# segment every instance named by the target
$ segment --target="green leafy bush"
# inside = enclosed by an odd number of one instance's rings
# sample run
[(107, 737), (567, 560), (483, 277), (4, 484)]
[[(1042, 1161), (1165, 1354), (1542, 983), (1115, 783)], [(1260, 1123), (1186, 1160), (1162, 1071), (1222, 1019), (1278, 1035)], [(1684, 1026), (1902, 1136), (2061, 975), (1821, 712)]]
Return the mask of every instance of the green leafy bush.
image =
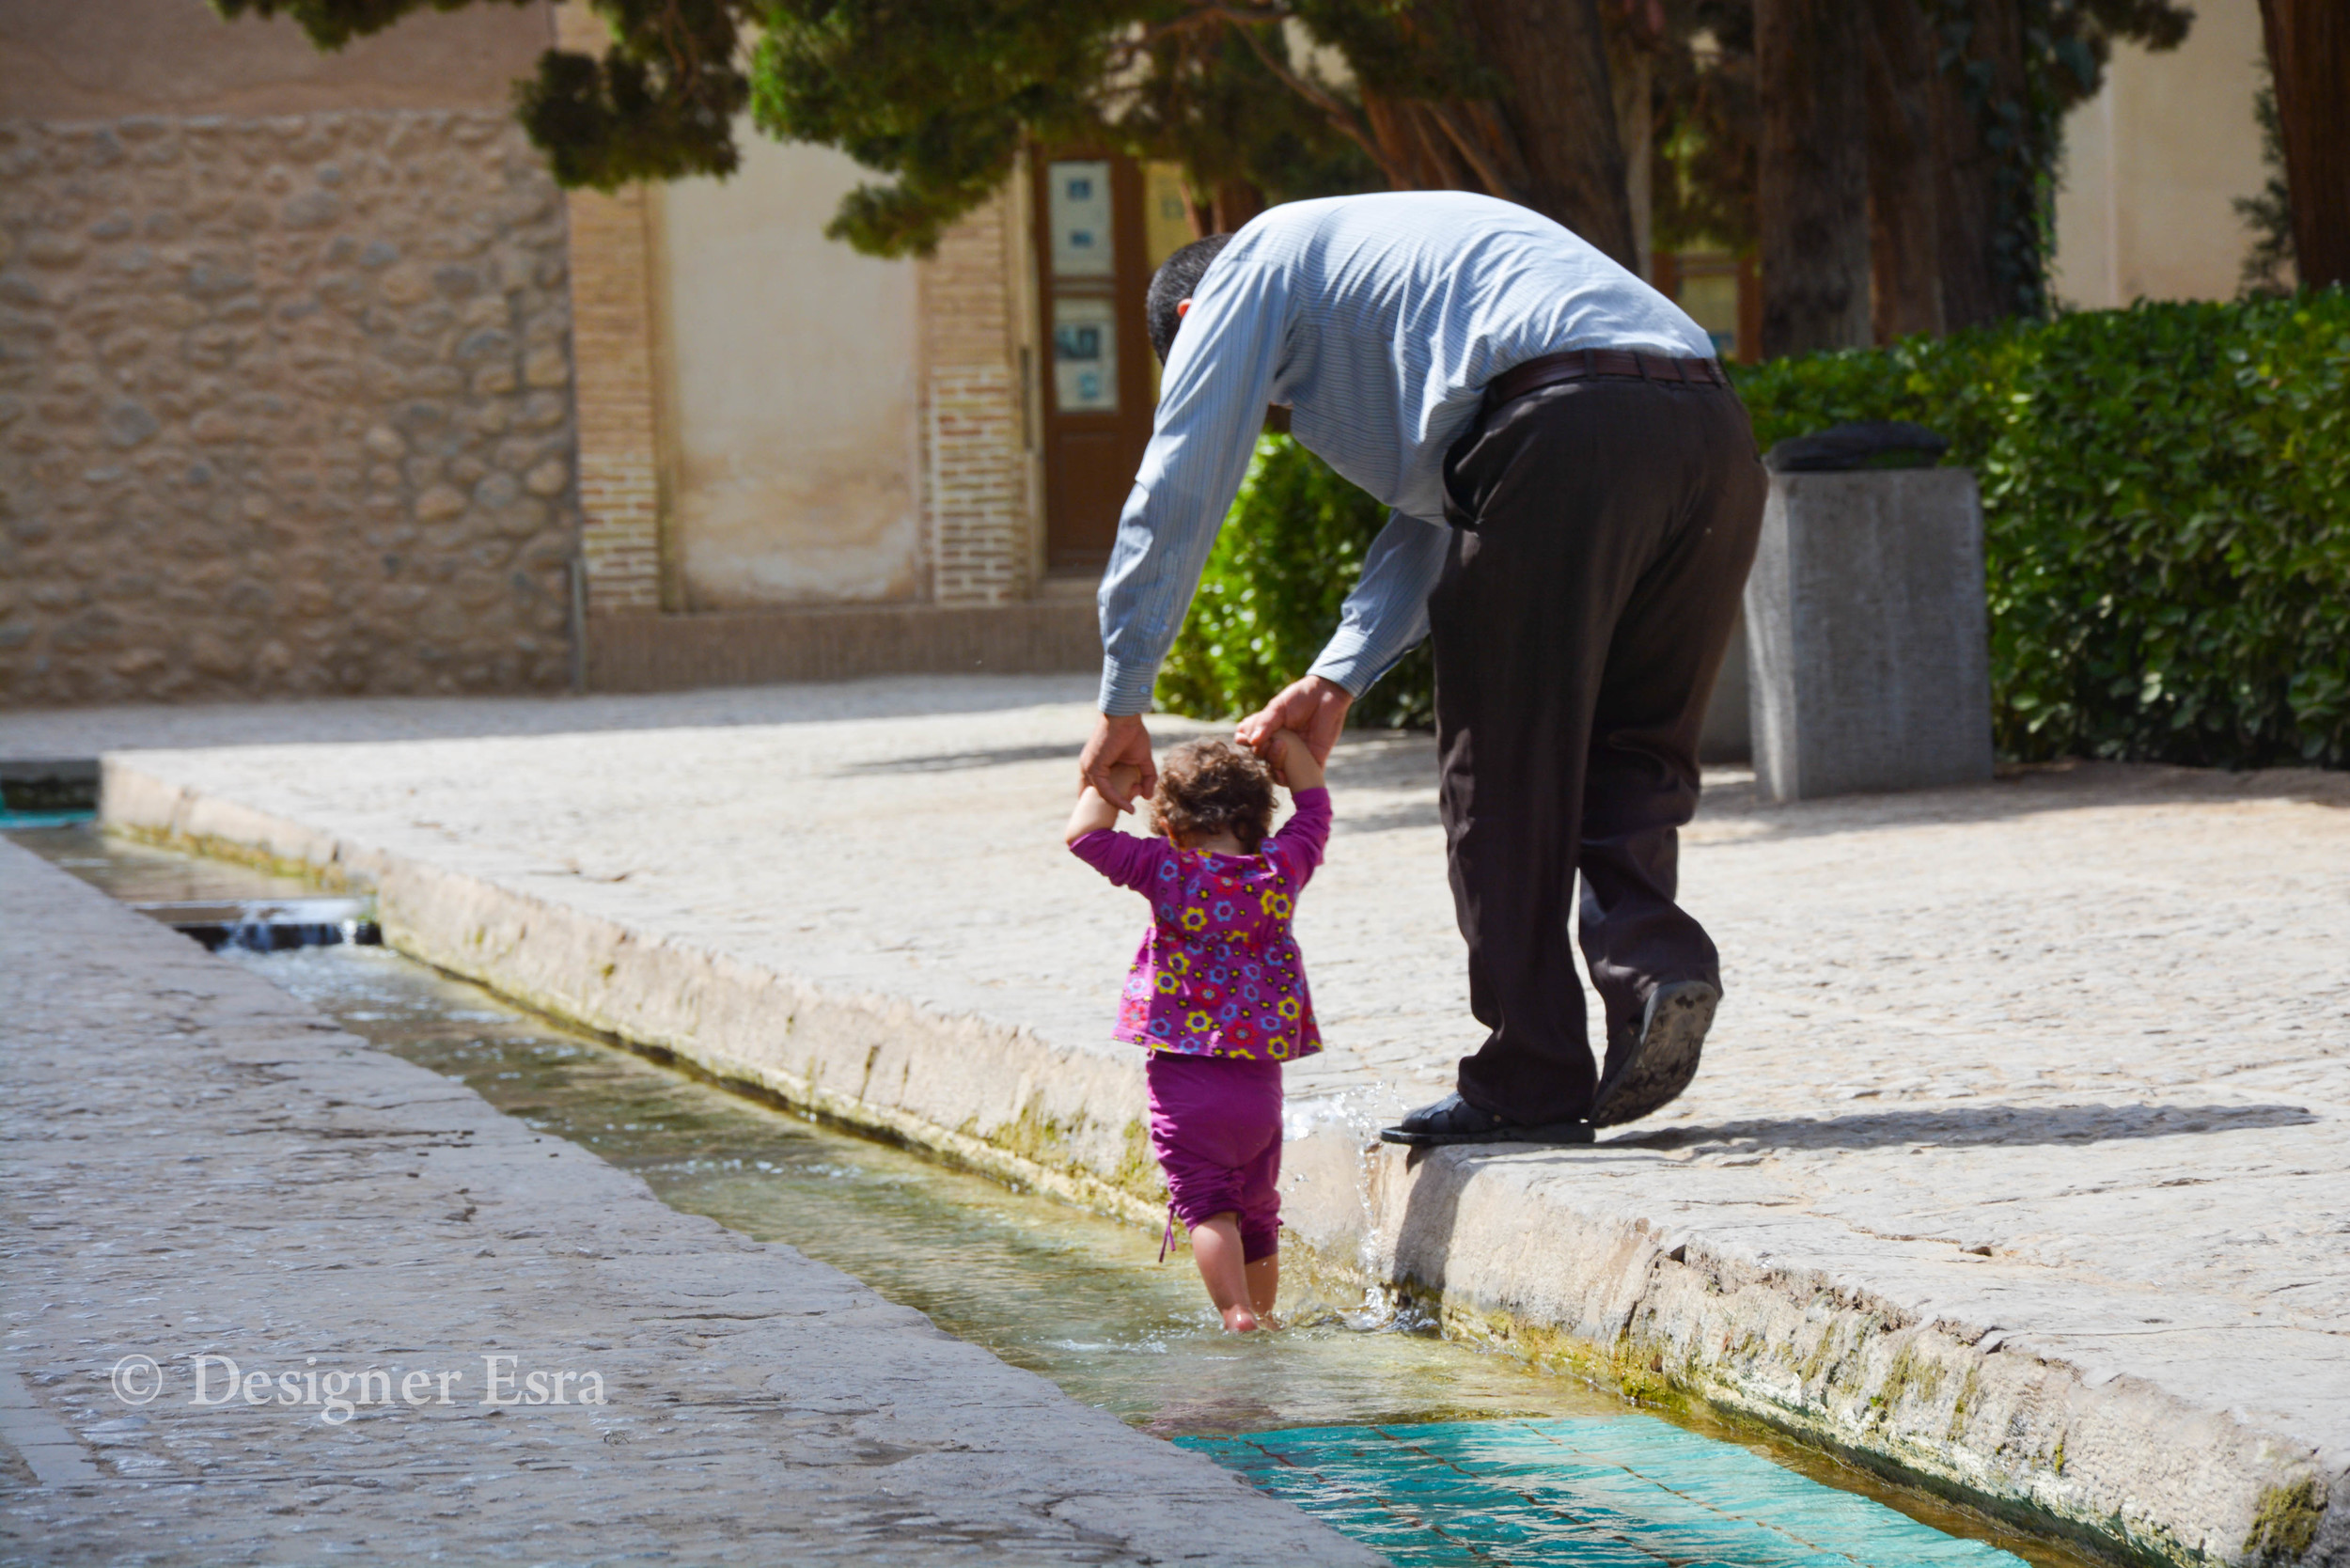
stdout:
[[(2003, 754), (2030, 760), (2075, 754), (2237, 767), (2301, 762), (2350, 767), (2350, 295), (2337, 290), (2225, 304), (2152, 304), (1852, 352), (1776, 361), (1738, 374), (1761, 446), (1852, 419), (1913, 419), (1951, 438), (1949, 461), (1975, 468), (1984, 497), (1996, 732)], [(1251, 710), (1308, 665), (1329, 632), (1382, 516), (1377, 506), (1285, 437), (1267, 437), (1261, 447), (1160, 685), (1161, 702), (1178, 711), (1220, 717)], [(1424, 649), (1377, 686), (1356, 713), (1368, 724), (1424, 723), (1431, 709)]]
[(2226, 304), (2148, 304), (1864, 351), (1771, 362), (1739, 378), (1761, 444), (1855, 418), (1912, 418), (1951, 438), (1949, 461), (1975, 468), (1984, 499), (1996, 734), (2003, 754), (2027, 759), (2078, 755), (2229, 766), (2350, 763), (2350, 296), (2337, 291)]
[[(1385, 509), (1286, 434), (1262, 436), (1207, 567), (1184, 624), (1157, 681), (1157, 701), (1170, 711), (1206, 718), (1238, 717), (1253, 711), (1305, 672), (1336, 627), (1341, 603), (1359, 576), (1367, 549), (1386, 520)], [(1350, 723), (1378, 727), (1425, 726), (1433, 722), (1431, 660), (1424, 643), (1371, 690), (1350, 712)]]

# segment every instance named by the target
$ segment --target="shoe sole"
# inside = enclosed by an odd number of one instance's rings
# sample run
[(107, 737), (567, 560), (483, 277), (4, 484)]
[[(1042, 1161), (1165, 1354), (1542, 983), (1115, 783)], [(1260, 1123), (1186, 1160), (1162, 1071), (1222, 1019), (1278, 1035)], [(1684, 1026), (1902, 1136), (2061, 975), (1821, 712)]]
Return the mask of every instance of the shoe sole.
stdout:
[(1483, 1133), (1419, 1133), (1398, 1127), (1383, 1128), (1378, 1137), (1386, 1142), (1419, 1148), (1471, 1144), (1519, 1144), (1573, 1145), (1592, 1143), (1595, 1131), (1590, 1124), (1577, 1121), (1537, 1126), (1509, 1126)]
[(1653, 996), (1642, 1035), (1630, 1064), (1617, 1082), (1606, 1090), (1595, 1104), (1590, 1119), (1593, 1127), (1611, 1127), (1640, 1120), (1669, 1105), (1684, 1091), (1698, 1071), (1703, 1043), (1720, 999), (1719, 990), (1705, 981), (1682, 981), (1662, 986)]

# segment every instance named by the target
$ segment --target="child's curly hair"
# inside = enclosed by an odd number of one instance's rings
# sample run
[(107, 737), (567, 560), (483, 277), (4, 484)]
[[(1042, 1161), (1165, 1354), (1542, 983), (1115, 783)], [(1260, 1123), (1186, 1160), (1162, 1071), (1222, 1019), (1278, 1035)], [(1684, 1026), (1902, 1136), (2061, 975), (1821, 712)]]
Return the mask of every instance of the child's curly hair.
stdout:
[(1255, 854), (1269, 832), (1276, 802), (1271, 771), (1261, 760), (1221, 740), (1195, 740), (1170, 749), (1160, 764), (1157, 789), (1151, 801), (1153, 830), (1178, 844), (1227, 830), (1241, 842), (1246, 853)]

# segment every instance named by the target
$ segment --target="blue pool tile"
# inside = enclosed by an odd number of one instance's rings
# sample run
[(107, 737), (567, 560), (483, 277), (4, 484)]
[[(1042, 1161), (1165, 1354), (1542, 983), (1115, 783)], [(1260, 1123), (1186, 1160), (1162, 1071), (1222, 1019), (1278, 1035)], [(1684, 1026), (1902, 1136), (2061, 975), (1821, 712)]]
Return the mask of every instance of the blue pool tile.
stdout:
[(1948, 1535), (1878, 1504), (1811, 1482), (1742, 1449), (1698, 1436), (1650, 1417), (1465, 1422), (1402, 1426), (1292, 1429), (1223, 1439), (1178, 1439), (1388, 1556), (1401, 1568), (1446, 1568), (1467, 1563), (1520, 1568), (2023, 1568), (2018, 1559), (1984, 1544)]

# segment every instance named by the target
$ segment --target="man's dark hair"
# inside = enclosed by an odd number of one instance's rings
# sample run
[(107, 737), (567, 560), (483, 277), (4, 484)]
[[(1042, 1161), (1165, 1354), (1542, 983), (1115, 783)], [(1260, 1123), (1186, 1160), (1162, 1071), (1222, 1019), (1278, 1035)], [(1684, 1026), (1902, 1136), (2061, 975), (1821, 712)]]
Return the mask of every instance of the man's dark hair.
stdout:
[(1155, 272), (1147, 292), (1146, 310), (1151, 343), (1162, 364), (1167, 360), (1181, 319), (1177, 307), (1183, 301), (1193, 297), (1210, 264), (1234, 236), (1221, 232), (1185, 244), (1173, 252)]

